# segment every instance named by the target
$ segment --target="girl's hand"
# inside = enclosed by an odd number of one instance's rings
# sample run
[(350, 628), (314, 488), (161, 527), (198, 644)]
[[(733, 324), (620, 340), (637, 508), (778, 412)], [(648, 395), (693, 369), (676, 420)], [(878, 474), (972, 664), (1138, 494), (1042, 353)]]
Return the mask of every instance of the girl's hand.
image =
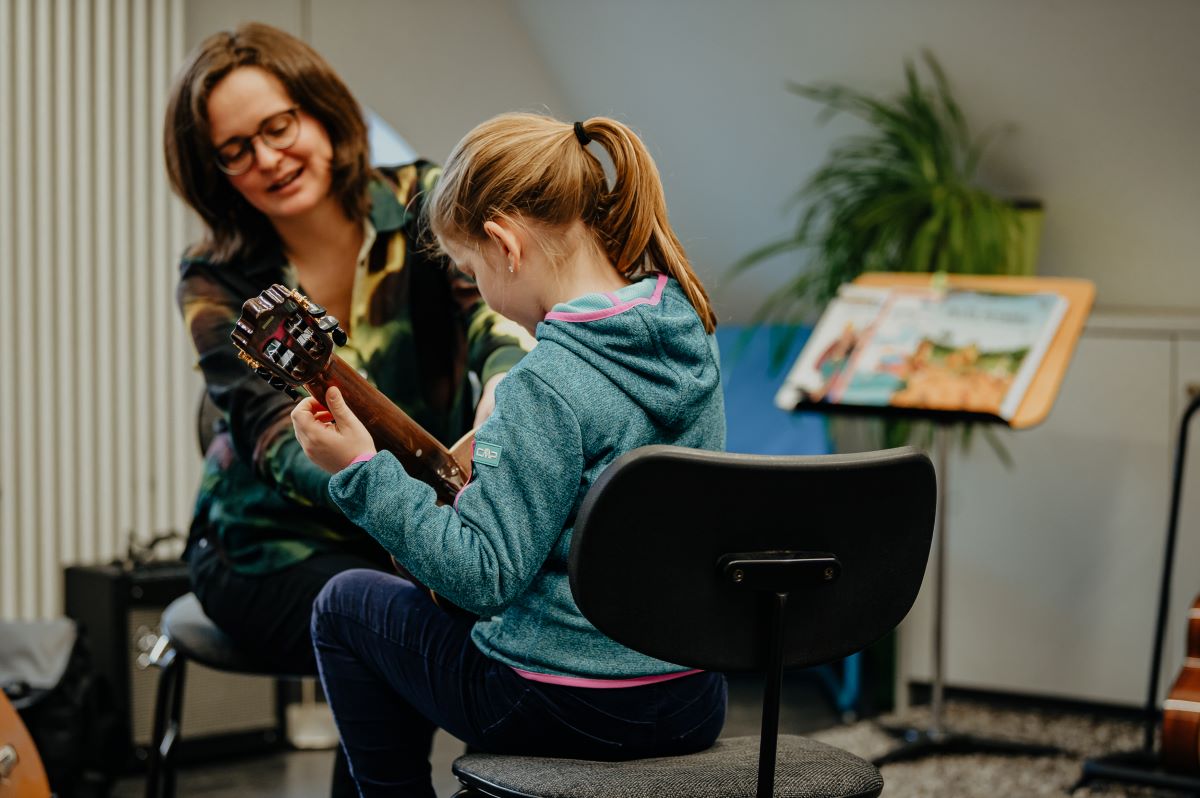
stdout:
[(337, 473), (362, 455), (373, 456), (376, 450), (372, 437), (348, 406), (337, 388), (329, 388), (325, 397), (328, 409), (313, 397), (304, 398), (293, 410), (291, 416), (296, 436), (307, 456), (318, 466), (329, 473)]

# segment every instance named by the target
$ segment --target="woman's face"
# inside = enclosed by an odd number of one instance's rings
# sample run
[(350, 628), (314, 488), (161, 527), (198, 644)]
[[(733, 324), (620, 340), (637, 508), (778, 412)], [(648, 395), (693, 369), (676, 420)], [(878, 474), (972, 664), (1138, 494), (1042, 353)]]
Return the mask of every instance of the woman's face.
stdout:
[(331, 182), (332, 145), (324, 127), (302, 109), (298, 112), (300, 132), (294, 143), (281, 151), (266, 145), (258, 133), (264, 121), (296, 106), (280, 80), (270, 73), (258, 67), (239, 67), (224, 77), (210, 92), (207, 109), (213, 147), (220, 149), (234, 139), (254, 136), (251, 143), (254, 158), (248, 170), (238, 175), (226, 176), (231, 184), (253, 206), (274, 222), (306, 215), (330, 196)]

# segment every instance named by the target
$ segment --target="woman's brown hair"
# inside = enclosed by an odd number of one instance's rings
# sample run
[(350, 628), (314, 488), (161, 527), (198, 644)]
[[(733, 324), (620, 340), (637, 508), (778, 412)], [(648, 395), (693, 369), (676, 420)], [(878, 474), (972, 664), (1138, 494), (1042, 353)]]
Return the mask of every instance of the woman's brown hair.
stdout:
[[(456, 145), (427, 206), (431, 228), (438, 238), (478, 242), (485, 240), (484, 222), (501, 216), (559, 227), (581, 219), (592, 233), (595, 242), (620, 273), (632, 279), (658, 270), (676, 278), (710, 334), (717, 321), (709, 299), (668, 221), (663, 189), (655, 163), (639, 137), (626, 126), (610, 118), (594, 117), (579, 125), (582, 140), (572, 126), (541, 114), (515, 113), (500, 115), (476, 127)], [(601, 161), (584, 145), (587, 139), (605, 148), (613, 164), (614, 180), (610, 191)]]
[(268, 219), (246, 201), (217, 167), (207, 113), (209, 95), (218, 83), (233, 70), (242, 67), (258, 67), (279, 78), (291, 99), (325, 128), (333, 147), (331, 191), (351, 220), (362, 220), (369, 210), (368, 185), (371, 173), (365, 124), (359, 104), (328, 63), (306, 43), (277, 28), (259, 23), (244, 23), (232, 32), (226, 31), (209, 36), (190, 55), (177, 76), (169, 96), (164, 127), (164, 149), (168, 174), (174, 190), (199, 214), (207, 228), (207, 237), (202, 246), (209, 258), (220, 263), (248, 253), (278, 238)]

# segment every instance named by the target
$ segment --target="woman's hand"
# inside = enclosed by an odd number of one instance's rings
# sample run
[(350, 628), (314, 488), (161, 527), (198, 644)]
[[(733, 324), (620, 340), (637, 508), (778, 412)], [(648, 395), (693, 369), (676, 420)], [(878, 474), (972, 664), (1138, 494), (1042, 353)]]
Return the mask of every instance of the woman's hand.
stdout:
[(376, 450), (372, 437), (348, 406), (337, 388), (330, 388), (326, 394), (327, 408), (314, 397), (306, 397), (293, 409), (291, 416), (296, 436), (307, 456), (318, 466), (329, 473), (336, 473), (361, 456), (374, 456)]
[(502, 372), (491, 377), (483, 387), (474, 418), (474, 428), (481, 426), (493, 412), (495, 407), (495, 391), (498, 384), (505, 376), (507, 372)]

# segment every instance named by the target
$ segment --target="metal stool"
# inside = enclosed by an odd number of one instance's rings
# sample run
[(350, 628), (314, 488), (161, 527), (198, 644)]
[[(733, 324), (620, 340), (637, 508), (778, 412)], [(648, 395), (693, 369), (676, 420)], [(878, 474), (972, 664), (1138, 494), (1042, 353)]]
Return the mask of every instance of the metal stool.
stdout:
[(175, 794), (175, 773), (174, 748), (180, 737), (183, 697), (187, 662), (191, 660), (215, 670), (277, 678), (300, 678), (308, 674), (281, 672), (276, 666), (268, 666), (239, 651), (228, 636), (207, 617), (194, 594), (189, 593), (171, 602), (164, 611), (161, 620), (161, 635), (150, 655), (151, 663), (162, 669), (157, 691), (152, 737), (147, 768), (146, 798), (173, 798)]

